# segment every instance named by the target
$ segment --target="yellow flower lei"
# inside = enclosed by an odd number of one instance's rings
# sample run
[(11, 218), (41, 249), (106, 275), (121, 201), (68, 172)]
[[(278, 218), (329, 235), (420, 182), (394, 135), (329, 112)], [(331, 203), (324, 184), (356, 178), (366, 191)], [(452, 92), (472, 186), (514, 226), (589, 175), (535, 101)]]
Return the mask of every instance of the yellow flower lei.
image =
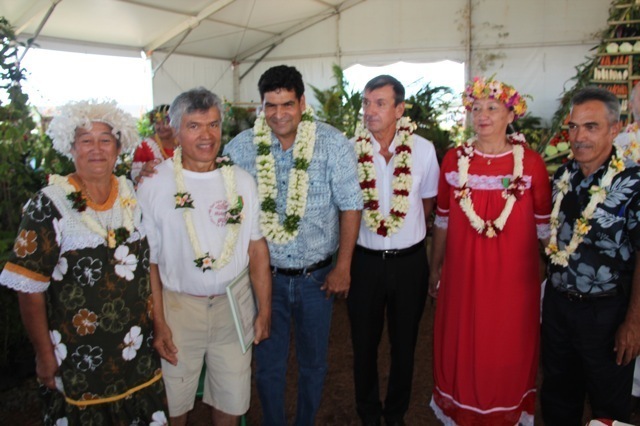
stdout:
[(572, 237), (569, 243), (565, 247), (563, 251), (559, 249), (557, 237), (558, 231), (560, 225), (558, 217), (561, 203), (564, 197), (568, 192), (570, 188), (570, 173), (567, 167), (559, 180), (555, 184), (557, 191), (556, 199), (551, 213), (550, 226), (551, 230), (550, 241), (545, 250), (546, 254), (549, 255), (552, 263), (557, 265), (566, 267), (570, 257), (576, 250), (579, 245), (583, 242), (584, 238), (591, 228), (589, 223), (593, 216), (597, 207), (600, 203), (604, 202), (610, 189), (610, 186), (614, 178), (626, 168), (622, 159), (623, 154), (621, 148), (614, 144), (616, 152), (610, 161), (607, 171), (602, 177), (597, 185), (592, 185), (589, 191), (591, 195), (590, 201), (574, 224)]

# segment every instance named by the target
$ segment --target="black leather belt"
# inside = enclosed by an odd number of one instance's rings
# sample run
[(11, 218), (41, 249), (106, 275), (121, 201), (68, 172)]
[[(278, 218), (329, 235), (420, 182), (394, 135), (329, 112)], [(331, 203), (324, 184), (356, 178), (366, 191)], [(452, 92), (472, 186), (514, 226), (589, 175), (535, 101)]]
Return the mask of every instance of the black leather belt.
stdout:
[(313, 272), (317, 270), (325, 267), (331, 264), (333, 256), (329, 256), (329, 257), (319, 262), (313, 264), (304, 268), (294, 269), (296, 268), (283, 268), (271, 266), (271, 272), (289, 276), (297, 276), (302, 275)]
[(359, 252), (380, 257), (383, 259), (400, 257), (415, 253), (424, 245), (424, 239), (418, 243), (409, 247), (401, 249), (377, 250), (369, 249), (356, 244), (355, 250), (359, 251)]
[(619, 287), (616, 287), (616, 289), (612, 291), (603, 292), (595, 293), (583, 293), (576, 291), (571, 290), (567, 291), (556, 290), (560, 295), (573, 302), (580, 302), (611, 298), (619, 295), (620, 293)]

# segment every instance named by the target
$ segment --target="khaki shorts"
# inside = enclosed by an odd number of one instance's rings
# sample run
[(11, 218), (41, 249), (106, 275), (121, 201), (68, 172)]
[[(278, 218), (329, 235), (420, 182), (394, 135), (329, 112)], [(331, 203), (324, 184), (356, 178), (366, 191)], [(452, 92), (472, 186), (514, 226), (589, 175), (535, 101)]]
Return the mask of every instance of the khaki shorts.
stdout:
[(226, 295), (211, 298), (191, 296), (166, 290), (163, 293), (165, 318), (172, 332), (173, 341), (178, 349), (178, 364), (174, 366), (162, 359), (163, 376), (166, 388), (170, 417), (177, 417), (188, 412), (193, 408), (203, 361), (206, 362), (206, 378), (204, 386), (203, 402), (225, 413), (233, 415), (242, 415), (248, 410), (250, 398), (251, 362), (251, 350), (244, 354), (241, 349), (230, 306)]

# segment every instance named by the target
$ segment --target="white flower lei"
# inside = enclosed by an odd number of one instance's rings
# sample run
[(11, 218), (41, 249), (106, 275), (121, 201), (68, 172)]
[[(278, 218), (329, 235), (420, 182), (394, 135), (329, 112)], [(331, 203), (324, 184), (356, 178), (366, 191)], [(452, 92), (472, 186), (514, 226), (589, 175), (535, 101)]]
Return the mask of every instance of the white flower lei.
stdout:
[(472, 227), (481, 234), (489, 238), (496, 237), (499, 232), (502, 231), (517, 199), (523, 194), (526, 187), (523, 178), (524, 149), (523, 145), (526, 141), (521, 133), (507, 135), (507, 139), (512, 145), (514, 163), (513, 176), (509, 183), (505, 188), (502, 195), (506, 200), (504, 208), (498, 217), (494, 221), (482, 219), (475, 211), (471, 195), (471, 188), (467, 188), (470, 161), (474, 154), (474, 148), (475, 138), (468, 140), (461, 148), (458, 152), (458, 172), (459, 176), (458, 189), (454, 190), (454, 196), (458, 200), (462, 210), (468, 218)]
[[(176, 208), (182, 208), (185, 222), (189, 239), (195, 255), (194, 264), (204, 272), (212, 269), (219, 270), (228, 264), (231, 259), (238, 240), (242, 216), (241, 213), (230, 218), (229, 211), (238, 209), (242, 210), (241, 199), (237, 193), (236, 188), (235, 173), (230, 162), (221, 166), (220, 169), (223, 179), (229, 209), (227, 212), (227, 222), (226, 224), (227, 232), (221, 253), (218, 259), (213, 258), (209, 252), (203, 253), (197, 236), (191, 214), (191, 209), (194, 208), (190, 193), (187, 191), (184, 179), (182, 160), (182, 150), (179, 146), (174, 152), (173, 160), (174, 164), (174, 173), (178, 194), (182, 194), (183, 198), (176, 196)], [(190, 200), (189, 206), (184, 204), (184, 199)]]
[(631, 158), (635, 163), (640, 163), (640, 144), (639, 144), (636, 136), (639, 129), (638, 123), (635, 122), (627, 126), (626, 130), (629, 140), (629, 142), (625, 149), (623, 153), (624, 157)]
[(299, 230), (299, 224), (303, 217), (306, 209), (309, 181), (307, 170), (312, 159), (316, 137), (316, 125), (313, 119), (313, 109), (307, 107), (298, 126), (295, 140), (293, 146), (293, 157), (294, 165), (289, 172), (289, 181), (287, 193), (286, 216), (281, 225), (276, 208), (277, 188), (276, 183), (275, 160), (271, 151), (271, 130), (267, 123), (263, 111), (258, 116), (254, 124), (254, 143), (258, 149), (255, 161), (258, 187), (258, 193), (261, 205), (260, 223), (262, 231), (268, 241), (279, 244), (284, 244), (297, 237)]
[(383, 236), (389, 236), (398, 232), (403, 225), (405, 217), (409, 209), (409, 194), (412, 184), (411, 168), (412, 164), (413, 132), (417, 126), (407, 117), (401, 117), (396, 124), (396, 136), (398, 143), (395, 149), (394, 162), (394, 177), (392, 183), (393, 192), (389, 215), (384, 218), (379, 209), (379, 197), (376, 185), (376, 174), (373, 159), (373, 146), (371, 142), (371, 134), (361, 121), (357, 126), (355, 147), (358, 158), (358, 176), (364, 199), (364, 205), (363, 218), (366, 225), (371, 231)]
[[(91, 231), (104, 238), (109, 248), (114, 248), (119, 244), (123, 242), (118, 234), (122, 228), (129, 234), (123, 239), (126, 240), (134, 230), (133, 213), (136, 206), (136, 200), (133, 196), (127, 183), (126, 177), (120, 176), (116, 181), (118, 189), (118, 197), (113, 207), (119, 206), (123, 209), (122, 221), (121, 225), (106, 229), (95, 219), (87, 212), (86, 199), (80, 209), (71, 199), (73, 209), (79, 213), (82, 221)], [(69, 182), (69, 178), (54, 174), (49, 177), (49, 184), (59, 186), (64, 192), (68, 200), (70, 195), (78, 192), (74, 186)]]
[(591, 195), (590, 201), (582, 212), (580, 217), (575, 221), (572, 238), (563, 250), (559, 250), (557, 236), (560, 223), (558, 219), (561, 202), (570, 189), (570, 173), (568, 167), (556, 183), (557, 195), (551, 214), (550, 225), (551, 230), (550, 237), (550, 241), (545, 250), (552, 263), (561, 266), (568, 266), (568, 261), (579, 245), (583, 242), (584, 238), (591, 228), (588, 222), (592, 219), (598, 205), (606, 199), (611, 184), (616, 175), (625, 170), (624, 162), (622, 158), (623, 154), (622, 149), (614, 144), (616, 152), (611, 159), (607, 171), (601, 178), (597, 185), (592, 185), (589, 191)]

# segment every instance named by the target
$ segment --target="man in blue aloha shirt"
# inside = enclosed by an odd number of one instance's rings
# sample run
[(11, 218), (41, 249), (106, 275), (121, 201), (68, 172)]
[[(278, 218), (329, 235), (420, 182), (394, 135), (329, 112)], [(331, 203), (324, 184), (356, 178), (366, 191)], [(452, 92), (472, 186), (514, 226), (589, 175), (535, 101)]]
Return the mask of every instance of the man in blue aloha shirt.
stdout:
[[(298, 393), (296, 425), (313, 425), (320, 402), (327, 365), (327, 353), (333, 296), (347, 297), (350, 284), (350, 264), (359, 228), (360, 214), (363, 204), (357, 174), (356, 154), (348, 141), (337, 129), (313, 119), (311, 110), (306, 106), (302, 76), (294, 67), (281, 65), (268, 69), (257, 82), (263, 107), (253, 128), (242, 132), (226, 146), (225, 152), (235, 163), (256, 177), (261, 205), (261, 229), (268, 242), (273, 275), (271, 336), (255, 348), (257, 387), (263, 411), (263, 425), (287, 425), (284, 402), (291, 323), (293, 319), (298, 371)], [(335, 264), (331, 261), (339, 245)]]
[(593, 418), (605, 418), (629, 422), (631, 411), (631, 391), (635, 357), (640, 353), (640, 272), (637, 267), (640, 257), (640, 169), (633, 161), (623, 158), (621, 149), (612, 144), (620, 129), (620, 105), (616, 97), (605, 89), (589, 87), (578, 91), (573, 97), (569, 125), (569, 133), (573, 159), (559, 169), (554, 176), (554, 206), (551, 219), (551, 236), (546, 251), (549, 256), (548, 279), (542, 314), (542, 359), (544, 378), (541, 394), (542, 414), (546, 425), (581, 426), (585, 393), (589, 396)]

